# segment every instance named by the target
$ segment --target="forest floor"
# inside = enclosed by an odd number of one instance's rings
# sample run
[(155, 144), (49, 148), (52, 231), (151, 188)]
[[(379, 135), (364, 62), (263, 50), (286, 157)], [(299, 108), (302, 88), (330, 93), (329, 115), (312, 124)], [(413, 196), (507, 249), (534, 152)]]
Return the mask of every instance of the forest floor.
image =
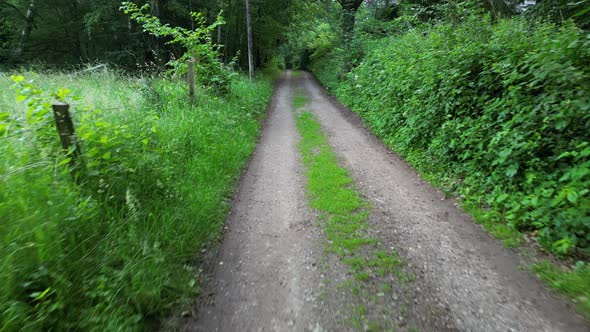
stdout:
[[(374, 330), (420, 331), (589, 331), (589, 326), (574, 310), (569, 303), (546, 288), (527, 268), (526, 259), (488, 234), (457, 206), (456, 202), (425, 182), (403, 161), (389, 150), (365, 128), (357, 116), (331, 99), (309, 73), (286, 72), (277, 85), (266, 123), (255, 154), (237, 192), (222, 244), (211, 256), (199, 302), (182, 322), (183, 329), (189, 331), (309, 331)], [(331, 251), (330, 229), (322, 225), (327, 215), (309, 206), (310, 175), (299, 146), (304, 132), (298, 122), (303, 111), (318, 122), (338, 162), (352, 180), (348, 187), (354, 188), (367, 203), (366, 228), (360, 228), (371, 237), (370, 245), (351, 249), (343, 256)], [(347, 256), (371, 257), (382, 252), (384, 248), (393, 251), (400, 261), (386, 273), (378, 269), (369, 270), (378, 273), (358, 274)], [(293, 104), (299, 95), (306, 96), (300, 106)], [(322, 187), (321, 177), (313, 185)]]

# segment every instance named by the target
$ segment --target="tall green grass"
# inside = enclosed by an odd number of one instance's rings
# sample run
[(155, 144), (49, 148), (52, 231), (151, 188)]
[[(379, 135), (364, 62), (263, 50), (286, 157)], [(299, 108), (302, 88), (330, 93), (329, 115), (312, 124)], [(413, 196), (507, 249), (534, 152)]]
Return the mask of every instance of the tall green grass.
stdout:
[[(81, 185), (76, 185), (69, 175), (59, 143), (48, 107), (51, 98), (22, 87), (14, 90), (8, 77), (0, 75), (0, 120), (6, 129), (0, 132), (0, 283), (0, 331), (33, 330), (141, 330), (153, 324), (180, 302), (198, 291), (195, 268), (200, 249), (209, 241), (217, 238), (228, 207), (227, 200), (241, 171), (254, 149), (262, 118), (271, 93), (271, 85), (264, 80), (254, 84), (240, 78), (233, 81), (230, 95), (222, 98), (200, 93), (195, 105), (190, 106), (182, 83), (162, 80), (147, 81), (110, 72), (80, 76), (61, 74), (25, 74), (41, 92), (55, 91), (59, 87), (68, 87), (80, 100), (71, 100), (85, 165), (80, 171)], [(23, 102), (37, 101), (32, 109), (15, 102), (17, 90), (30, 97)]]

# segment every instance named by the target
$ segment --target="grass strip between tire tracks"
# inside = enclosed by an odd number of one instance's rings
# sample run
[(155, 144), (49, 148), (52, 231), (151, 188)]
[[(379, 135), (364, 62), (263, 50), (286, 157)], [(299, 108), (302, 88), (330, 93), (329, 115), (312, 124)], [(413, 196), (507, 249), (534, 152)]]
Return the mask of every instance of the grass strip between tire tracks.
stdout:
[[(391, 322), (376, 321), (368, 317), (365, 305), (370, 306), (374, 303), (376, 298), (392, 292), (392, 286), (382, 281), (388, 276), (394, 276), (403, 283), (410, 278), (398, 269), (403, 264), (395, 251), (383, 249), (378, 240), (368, 235), (369, 226), (367, 222), (371, 205), (358, 194), (347, 170), (340, 166), (337, 157), (328, 143), (326, 135), (322, 131), (320, 125), (311, 113), (304, 111), (296, 115), (297, 127), (302, 137), (300, 145), (307, 181), (307, 188), (310, 206), (319, 212), (321, 224), (327, 237), (326, 252), (336, 254), (347, 267), (351, 277), (346, 284), (354, 295), (369, 302), (356, 305), (349, 322), (355, 329), (372, 330), (387, 330), (394, 327)], [(305, 104), (305, 97), (298, 93), (294, 100), (295, 108)]]

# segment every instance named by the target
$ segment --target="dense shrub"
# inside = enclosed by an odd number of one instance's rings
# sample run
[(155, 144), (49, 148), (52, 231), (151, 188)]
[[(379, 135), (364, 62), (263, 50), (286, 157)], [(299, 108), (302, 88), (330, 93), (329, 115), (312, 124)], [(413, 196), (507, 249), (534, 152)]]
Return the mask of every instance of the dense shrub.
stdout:
[[(35, 78), (32, 84), (23, 79), (14, 91), (7, 76), (0, 77), (0, 262), (0, 331), (87, 330), (141, 330), (167, 312), (180, 301), (197, 290), (193, 263), (204, 243), (217, 237), (228, 207), (226, 201), (240, 172), (254, 148), (262, 117), (270, 95), (270, 86), (267, 82), (251, 83), (244, 79), (234, 79), (230, 95), (220, 98), (201, 92), (194, 107), (188, 104), (184, 86), (168, 81), (157, 81), (150, 85), (141, 80), (108, 72), (91, 76), (26, 74)], [(68, 173), (67, 162), (60, 148), (48, 103), (52, 100), (45, 92), (57, 91), (57, 84), (73, 87), (73, 94), (83, 97), (73, 107), (85, 165), (80, 170), (81, 186), (75, 185)], [(15, 102), (16, 90), (20, 95), (19, 99), (29, 107)], [(61, 89), (60, 96), (66, 98), (67, 91)]]
[(340, 50), (316, 62), (313, 68), (319, 79), (346, 104), (359, 114), (385, 142), (440, 185), (449, 186), (472, 204), (485, 208), (485, 219), (537, 235), (540, 243), (558, 254), (590, 254), (590, 35), (569, 24), (558, 27), (550, 24), (532, 23), (519, 19), (504, 20), (494, 24), (480, 17), (473, 17), (459, 24), (441, 24), (423, 29), (415, 29), (401, 35), (379, 39), (368, 44), (367, 54), (358, 66), (339, 81), (338, 76), (342, 55)]

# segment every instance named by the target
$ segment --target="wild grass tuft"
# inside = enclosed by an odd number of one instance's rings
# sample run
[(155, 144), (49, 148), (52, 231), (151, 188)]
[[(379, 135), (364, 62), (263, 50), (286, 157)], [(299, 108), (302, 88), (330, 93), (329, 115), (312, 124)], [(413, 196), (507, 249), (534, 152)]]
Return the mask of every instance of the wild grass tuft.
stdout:
[(303, 107), (309, 103), (309, 97), (308, 99), (304, 91), (300, 90), (297, 90), (295, 96), (293, 100), (293, 105), (296, 110)]
[(568, 270), (558, 267), (547, 261), (533, 265), (533, 271), (552, 288), (569, 297), (576, 303), (577, 309), (587, 317), (590, 317), (590, 267), (586, 264), (580, 261), (574, 269)]

